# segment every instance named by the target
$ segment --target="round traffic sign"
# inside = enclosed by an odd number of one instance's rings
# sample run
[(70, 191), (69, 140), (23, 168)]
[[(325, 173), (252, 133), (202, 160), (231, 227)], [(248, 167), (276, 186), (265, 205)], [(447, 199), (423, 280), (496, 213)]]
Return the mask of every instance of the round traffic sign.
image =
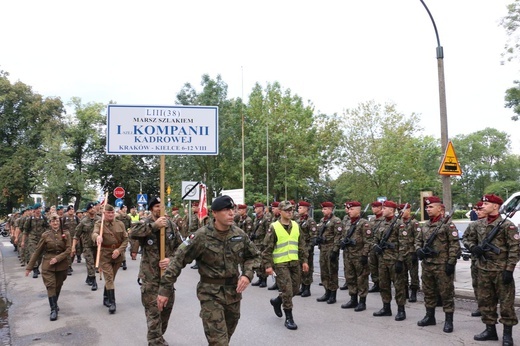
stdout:
[(117, 198), (123, 198), (125, 195), (125, 190), (121, 187), (116, 187), (113, 192), (113, 195)]
[(119, 198), (115, 200), (115, 206), (118, 207), (119, 207), (123, 206), (124, 202), (122, 199)]

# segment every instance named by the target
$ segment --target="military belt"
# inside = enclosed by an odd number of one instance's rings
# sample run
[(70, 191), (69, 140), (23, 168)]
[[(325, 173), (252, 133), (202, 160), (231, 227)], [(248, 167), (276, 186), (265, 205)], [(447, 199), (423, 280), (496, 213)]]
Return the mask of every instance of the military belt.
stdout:
[(238, 282), (238, 277), (222, 278), (217, 278), (201, 277), (201, 282), (203, 283), (221, 285), (227, 286), (236, 285)]

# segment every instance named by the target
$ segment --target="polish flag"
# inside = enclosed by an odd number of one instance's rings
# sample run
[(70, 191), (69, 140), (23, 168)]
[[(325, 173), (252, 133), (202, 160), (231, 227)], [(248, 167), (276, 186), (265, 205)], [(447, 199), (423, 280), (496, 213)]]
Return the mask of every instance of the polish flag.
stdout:
[(200, 186), (199, 210), (198, 213), (199, 222), (203, 222), (201, 221), (208, 216), (207, 200), (206, 195), (206, 185), (205, 185), (201, 183)]

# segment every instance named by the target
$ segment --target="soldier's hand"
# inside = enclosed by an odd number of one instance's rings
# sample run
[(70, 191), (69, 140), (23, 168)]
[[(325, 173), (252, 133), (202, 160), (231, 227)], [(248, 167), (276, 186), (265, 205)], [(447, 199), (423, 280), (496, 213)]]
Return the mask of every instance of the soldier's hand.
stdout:
[(412, 254), (411, 252), (411, 260), (413, 264), (414, 262), (414, 264), (418, 262), (418, 258), (417, 253), (413, 252)]
[(26, 278), (27, 277), (31, 271), (32, 270), (26, 270), (25, 273)]
[(157, 297), (157, 302), (158, 310), (161, 311), (165, 308), (168, 302), (168, 297), (163, 296), (159, 295)]
[(418, 248), (420, 249), (417, 249), (416, 254), (418, 259), (423, 260), (426, 256), (422, 248)]
[(472, 254), (477, 257), (481, 257), (484, 253), (484, 251), (482, 247), (477, 245), (475, 246), (473, 246), (470, 251), (471, 251)]
[(167, 223), (167, 220), (164, 216), (159, 218), (154, 222), (154, 226), (157, 228), (161, 228), (166, 227)]
[(455, 270), (455, 266), (454, 264), (446, 263), (445, 268), (445, 272), (447, 276), (450, 276), (454, 274)]
[(382, 255), (384, 250), (382, 250), (384, 249), (380, 247), (379, 244), (377, 244), (374, 246), (374, 250), (376, 254), (381, 255)]
[(170, 262), (170, 258), (168, 257), (165, 258), (159, 261), (159, 267), (164, 270), (167, 268)]
[(112, 259), (115, 259), (120, 256), (120, 253), (118, 249), (115, 249), (112, 253)]
[(404, 268), (403, 261), (396, 261), (395, 266), (395, 273), (399, 274), (402, 273)]
[(274, 271), (272, 267), (268, 267), (270, 268), (266, 268), (265, 273), (266, 271), (266, 275), (273, 275)]
[(76, 253), (76, 250), (75, 249), (71, 249), (70, 257), (75, 257)]
[(507, 285), (513, 282), (513, 273), (512, 271), (504, 270), (502, 274), (502, 278), (503, 284)]
[(309, 271), (309, 265), (307, 263), (303, 263), (302, 266), (302, 271), (306, 273)]
[(247, 288), (250, 283), (250, 281), (248, 277), (243, 275), (241, 276), (240, 277), (237, 286), (237, 290), (236, 288), (237, 293), (241, 293)]
[(361, 255), (360, 260), (361, 265), (365, 266), (366, 265), (368, 264), (368, 256), (362, 256)]
[(137, 254), (138, 253), (132, 252), (131, 253), (131, 258), (132, 260), (136, 260)]
[(96, 242), (97, 246), (101, 246), (103, 239), (104, 238), (100, 235), (98, 235), (96, 239)]
[(338, 260), (339, 252), (335, 251), (332, 251), (330, 254), (330, 260), (332, 261), (336, 261)]

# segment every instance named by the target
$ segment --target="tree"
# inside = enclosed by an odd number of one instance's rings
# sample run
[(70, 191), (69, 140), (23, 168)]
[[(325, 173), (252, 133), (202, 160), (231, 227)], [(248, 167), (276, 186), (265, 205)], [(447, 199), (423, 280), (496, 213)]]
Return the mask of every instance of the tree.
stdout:
[[(509, 38), (506, 43), (503, 55), (509, 61), (518, 59), (518, 51), (520, 47), (520, 37), (519, 33), (520, 21), (520, 0), (516, 0), (507, 6), (508, 14), (501, 20), (501, 24), (504, 28)], [(510, 118), (515, 121), (519, 120), (520, 110), (520, 81), (516, 80), (514, 82), (515, 86), (506, 90), (505, 101), (505, 108), (512, 108), (515, 114)]]

